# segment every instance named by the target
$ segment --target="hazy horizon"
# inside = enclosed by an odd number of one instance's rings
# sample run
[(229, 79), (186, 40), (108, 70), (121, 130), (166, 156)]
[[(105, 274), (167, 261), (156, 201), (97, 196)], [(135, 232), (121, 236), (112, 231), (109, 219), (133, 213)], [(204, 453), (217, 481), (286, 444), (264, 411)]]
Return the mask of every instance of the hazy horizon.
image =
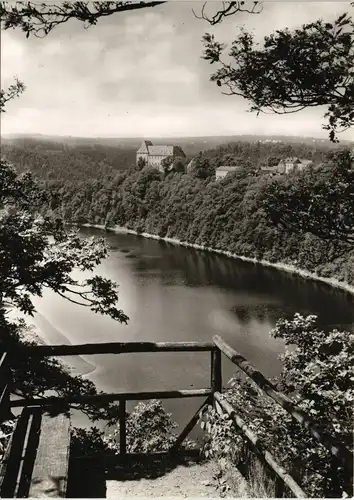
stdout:
[[(214, 27), (193, 16), (192, 9), (200, 10), (202, 2), (172, 2), (157, 7), (118, 14), (99, 20), (98, 25), (85, 30), (81, 22), (73, 20), (57, 28), (44, 39), (26, 38), (20, 30), (2, 31), (1, 56), (1, 88), (6, 88), (16, 76), (27, 85), (26, 92), (19, 98), (9, 103), (2, 119), (2, 135), (17, 134), (35, 134), (94, 138), (179, 137), (210, 137), (244, 135), (272, 135), (328, 139), (328, 132), (322, 129), (324, 108), (312, 108), (292, 115), (277, 115), (248, 113), (249, 103), (240, 97), (222, 95), (220, 89), (208, 79), (215, 68), (201, 58), (203, 50), (201, 38), (205, 32), (214, 33), (218, 40), (230, 44), (237, 34), (241, 25), (254, 32), (258, 40), (277, 29), (297, 27), (320, 18), (330, 20), (348, 10), (349, 2), (266, 2), (260, 15), (239, 14), (228, 18), (221, 24)], [(354, 140), (354, 134), (351, 129), (340, 135), (341, 140)], [(218, 3), (209, 3), (208, 8), (211, 13), (217, 8)]]
[[(198, 138), (207, 137), (215, 137), (236, 136), (251, 135), (255, 136), (274, 137), (302, 137), (318, 139), (328, 139), (328, 137), (318, 136), (313, 135), (297, 134), (280, 134), (282, 133), (269, 134), (265, 132), (263, 133), (245, 133), (239, 132), (241, 133), (229, 134), (210, 134), (204, 135), (177, 134), (171, 135), (167, 134), (151, 135), (145, 137), (156, 137), (166, 138), (183, 137), (187, 138), (200, 137)], [(124, 138), (143, 138), (146, 136), (140, 135), (119, 135), (114, 134), (110, 135), (102, 135), (95, 134), (95, 135), (59, 134), (52, 134), (43, 132), (39, 133), (33, 132), (10, 132), (8, 133), (1, 133), (1, 136), (20, 135), (30, 135), (34, 136), (36, 135), (41, 136), (76, 137), (99, 138), (115, 138), (119, 137)]]
[[(319, 137), (314, 135), (284, 134), (272, 134), (272, 135), (264, 133), (254, 134), (250, 133), (226, 134), (200, 135), (154, 135), (146, 136), (132, 135), (128, 136), (118, 135), (94, 135), (90, 136), (82, 135), (58, 134), (32, 133), (31, 132), (25, 133), (17, 132), (19, 133), (1, 133), (0, 136), (5, 138), (10, 137), (42, 137), (83, 139), (127, 139), (146, 140), (183, 139), (195, 139), (212, 138), (239, 137), (248, 136), (270, 138), (281, 138), (312, 139), (320, 141), (327, 141), (331, 144), (328, 137)], [(351, 138), (347, 139), (340, 138), (339, 146), (341, 142), (348, 142), (352, 143), (354, 139)]]

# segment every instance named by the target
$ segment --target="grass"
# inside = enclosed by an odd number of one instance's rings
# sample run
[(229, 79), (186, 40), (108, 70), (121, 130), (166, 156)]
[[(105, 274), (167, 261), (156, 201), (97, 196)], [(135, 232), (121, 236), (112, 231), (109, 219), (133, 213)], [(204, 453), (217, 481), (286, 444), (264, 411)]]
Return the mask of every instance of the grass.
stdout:
[(242, 498), (275, 498), (275, 480), (268, 470), (251, 450), (245, 450), (240, 458), (236, 463), (228, 459), (215, 459), (216, 465), (216, 472), (213, 478), (217, 485), (218, 490), (222, 496)]

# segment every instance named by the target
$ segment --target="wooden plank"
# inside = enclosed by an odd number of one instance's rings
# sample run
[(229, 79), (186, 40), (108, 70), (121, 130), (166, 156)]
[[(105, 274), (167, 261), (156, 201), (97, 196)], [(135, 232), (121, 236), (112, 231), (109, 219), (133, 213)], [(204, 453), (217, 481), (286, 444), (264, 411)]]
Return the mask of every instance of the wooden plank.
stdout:
[(76, 403), (103, 403), (126, 400), (139, 400), (162, 399), (173, 399), (195, 397), (209, 396), (212, 392), (210, 388), (205, 389), (197, 389), (177, 390), (161, 391), (139, 392), (124, 392), (107, 394), (87, 395), (81, 395), (66, 397), (29, 398), (16, 400), (11, 402), (10, 405), (13, 409), (15, 407), (32, 406), (48, 406), (60, 404), (64, 405)]
[(202, 404), (195, 413), (192, 418), (185, 427), (177, 438), (170, 451), (172, 453), (176, 452), (181, 445), (184, 440), (189, 434), (192, 430), (198, 421), (200, 417), (200, 413), (204, 411), (209, 404), (211, 404), (213, 399), (210, 395)]
[(120, 449), (119, 447), (120, 454), (126, 454), (126, 400), (121, 400), (119, 406), (119, 421), (120, 443)]
[(344, 467), (352, 478), (353, 470), (353, 454), (344, 446), (328, 434), (323, 432), (319, 425), (300, 408), (293, 403), (288, 397), (276, 389), (276, 387), (258, 370), (239, 353), (225, 342), (220, 336), (214, 336), (213, 340), (216, 346), (235, 364), (249, 377), (271, 398), (282, 407), (295, 419), (306, 428), (308, 429), (310, 433), (334, 455), (340, 459)]
[(29, 424), (25, 440), (23, 453), (16, 487), (15, 496), (18, 497), (23, 498), (28, 496), (29, 488), (38, 447), (40, 432), (42, 417), (42, 412), (41, 408), (37, 407), (30, 410)]
[(63, 453), (63, 449), (66, 445), (68, 454), (70, 440), (68, 418), (61, 415), (53, 418), (46, 414), (42, 419), (42, 408), (29, 409), (25, 408), (20, 416), (5, 455), (0, 471), (0, 494), (2, 498), (34, 497), (65, 496), (68, 462), (68, 456)]
[(0, 498), (14, 498), (18, 481), (20, 470), (22, 457), (24, 453), (25, 440), (30, 422), (30, 411), (25, 408), (22, 412), (18, 420), (13, 434), (8, 445), (0, 470)]
[(235, 425), (239, 428), (246, 437), (256, 448), (265, 461), (274, 471), (289, 488), (294, 495), (298, 498), (306, 498), (307, 496), (301, 488), (284, 468), (276, 461), (271, 453), (263, 448), (259, 438), (251, 431), (242, 418), (237, 415), (234, 409), (222, 396), (219, 392), (214, 393), (214, 397), (221, 407), (230, 417)]
[(69, 460), (70, 438), (70, 419), (64, 415), (61, 414), (53, 417), (45, 413), (42, 417), (42, 421), (37, 454), (33, 470), (28, 496), (32, 498), (55, 497), (66, 497), (66, 492)]
[(87, 355), (110, 354), (134, 353), (177, 352), (208, 352), (216, 349), (212, 343), (208, 342), (118, 342), (111, 343), (99, 343), (71, 345), (44, 345), (23, 347), (16, 350), (16, 355), (21, 355), (34, 357), (55, 356)]

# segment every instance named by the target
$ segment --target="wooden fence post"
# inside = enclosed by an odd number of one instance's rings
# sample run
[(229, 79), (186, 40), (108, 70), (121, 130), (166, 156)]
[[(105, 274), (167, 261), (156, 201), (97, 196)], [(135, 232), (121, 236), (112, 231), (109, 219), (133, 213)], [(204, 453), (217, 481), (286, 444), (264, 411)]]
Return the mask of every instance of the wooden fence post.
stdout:
[(125, 456), (126, 452), (126, 400), (121, 400), (119, 404), (119, 418), (120, 440), (120, 454)]
[(211, 351), (211, 388), (212, 392), (222, 392), (222, 372), (221, 351), (218, 349)]

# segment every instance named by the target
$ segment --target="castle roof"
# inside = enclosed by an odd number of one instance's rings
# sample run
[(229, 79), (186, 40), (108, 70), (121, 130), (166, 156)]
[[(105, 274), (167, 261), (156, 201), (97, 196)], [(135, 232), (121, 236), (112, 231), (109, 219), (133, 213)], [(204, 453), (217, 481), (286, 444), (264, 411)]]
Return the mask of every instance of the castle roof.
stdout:
[(176, 145), (175, 147), (174, 145), (174, 155), (179, 156), (186, 157), (186, 155), (183, 150), (180, 146)]
[(150, 156), (151, 155), (164, 156), (172, 156), (174, 153), (174, 146), (170, 145), (152, 145), (148, 148)]
[(170, 145), (153, 145), (151, 141), (143, 141), (137, 153), (137, 154), (142, 153), (148, 154), (152, 156), (181, 156), (185, 157), (185, 154), (180, 146)]
[(148, 153), (148, 149), (151, 145), (152, 147), (152, 142), (147, 140), (143, 140), (137, 152), (138, 153)]

